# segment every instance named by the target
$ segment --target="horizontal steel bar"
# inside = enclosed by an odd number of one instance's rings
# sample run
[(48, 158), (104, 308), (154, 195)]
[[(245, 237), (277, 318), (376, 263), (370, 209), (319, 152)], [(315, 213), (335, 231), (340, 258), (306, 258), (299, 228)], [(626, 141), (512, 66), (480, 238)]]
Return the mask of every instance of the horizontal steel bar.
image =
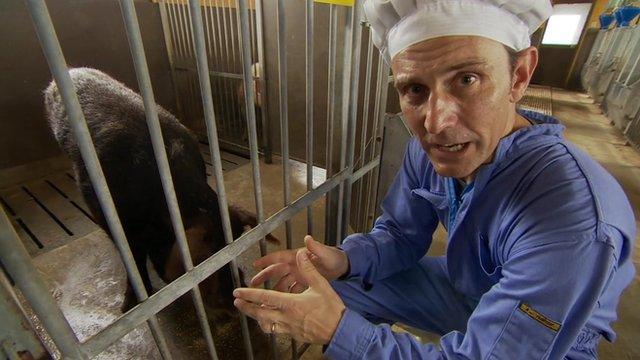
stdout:
[[(241, 80), (243, 79), (243, 74), (240, 74), (225, 72), (209, 70), (209, 75), (224, 78), (238, 79)], [(195, 73), (197, 73), (197, 67), (194, 66), (176, 65), (174, 70), (185, 71), (191, 71)]]
[(193, 287), (236, 258), (242, 253), (288, 220), (334, 188), (348, 177), (348, 172), (344, 170), (339, 172), (312, 191), (305, 194), (294, 201), (287, 207), (282, 209), (266, 220), (263, 224), (248, 231), (239, 238), (215, 254), (158, 291), (103, 330), (82, 344), (82, 350), (86, 353), (94, 356), (152, 316), (157, 313), (187, 292)]
[(380, 157), (379, 155), (375, 157), (374, 158), (374, 159), (360, 168), (355, 172), (353, 174), (350, 178), (349, 180), (351, 184), (355, 183), (357, 181), (369, 172), (378, 166), (380, 161)]

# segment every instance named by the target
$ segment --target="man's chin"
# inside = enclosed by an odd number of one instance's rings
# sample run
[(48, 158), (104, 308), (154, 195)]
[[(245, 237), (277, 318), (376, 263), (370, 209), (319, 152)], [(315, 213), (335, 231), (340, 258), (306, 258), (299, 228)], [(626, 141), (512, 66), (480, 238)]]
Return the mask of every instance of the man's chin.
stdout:
[(462, 168), (452, 166), (448, 164), (447, 165), (432, 163), (437, 174), (443, 177), (450, 177), (460, 179), (464, 179), (468, 178), (472, 176), (472, 172), (466, 171), (466, 169), (460, 169)]

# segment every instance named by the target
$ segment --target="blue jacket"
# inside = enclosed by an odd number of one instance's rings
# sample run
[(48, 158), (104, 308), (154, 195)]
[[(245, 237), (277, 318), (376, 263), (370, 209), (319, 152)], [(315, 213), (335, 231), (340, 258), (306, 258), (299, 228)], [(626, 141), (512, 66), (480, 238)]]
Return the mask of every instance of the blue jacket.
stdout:
[(406, 334), (393, 333), (388, 326), (374, 325), (355, 312), (347, 309), (325, 354), (328, 358), (353, 359), (421, 358), (426, 359), (520, 359), (563, 358), (585, 327), (611, 341), (616, 337), (610, 325), (616, 318), (616, 308), (621, 292), (633, 280), (634, 269), (630, 255), (636, 235), (635, 219), (627, 198), (616, 180), (596, 162), (562, 137), (563, 127), (554, 118), (523, 110), (522, 115), (534, 122), (532, 126), (519, 130), (500, 140), (493, 162), (482, 166), (471, 184), (459, 195), (456, 190), (455, 179), (438, 176), (418, 141), (409, 142), (402, 167), (382, 204), (383, 212), (370, 233), (349, 235), (342, 246), (350, 261), (350, 277), (360, 278), (364, 286), (375, 286), (376, 281), (413, 266), (429, 249), (436, 226), (441, 222), (448, 230), (448, 242), (446, 254), (450, 282), (460, 293), (480, 301), (468, 321), (466, 333), (452, 331), (441, 338), (439, 348), (433, 344), (422, 344)]

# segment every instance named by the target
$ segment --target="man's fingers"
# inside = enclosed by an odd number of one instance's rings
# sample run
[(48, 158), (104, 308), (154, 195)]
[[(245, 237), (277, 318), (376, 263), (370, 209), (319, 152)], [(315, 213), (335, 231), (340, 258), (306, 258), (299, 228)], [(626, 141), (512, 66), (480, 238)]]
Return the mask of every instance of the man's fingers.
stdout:
[(297, 253), (297, 265), (301, 276), (306, 283), (311, 287), (320, 285), (326, 283), (326, 279), (319, 273), (312, 262), (309, 257), (309, 250), (302, 248)]
[(251, 287), (256, 287), (269, 280), (277, 281), (289, 273), (291, 269), (288, 263), (278, 263), (276, 264), (270, 265), (261, 271), (252, 278), (250, 284)]
[(282, 292), (289, 292), (289, 288), (291, 284), (293, 284), (296, 280), (295, 276), (291, 274), (288, 274), (280, 279), (273, 288), (275, 290)]
[(272, 264), (281, 263), (289, 263), (294, 261), (295, 257), (295, 251), (289, 250), (282, 250), (280, 251), (276, 251), (254, 261), (252, 265), (256, 268), (263, 269)]
[[(234, 300), (234, 304), (237, 308), (248, 316), (254, 319), (260, 323), (261, 328), (263, 324), (270, 324), (276, 322), (282, 322), (286, 320), (281, 311), (266, 307), (262, 307), (254, 303), (248, 302), (242, 299), (238, 298)], [(262, 329), (268, 332), (268, 329)]]
[(287, 307), (288, 299), (291, 295), (276, 291), (256, 288), (238, 288), (233, 291), (234, 297), (256, 304), (263, 304), (267, 306), (282, 309)]

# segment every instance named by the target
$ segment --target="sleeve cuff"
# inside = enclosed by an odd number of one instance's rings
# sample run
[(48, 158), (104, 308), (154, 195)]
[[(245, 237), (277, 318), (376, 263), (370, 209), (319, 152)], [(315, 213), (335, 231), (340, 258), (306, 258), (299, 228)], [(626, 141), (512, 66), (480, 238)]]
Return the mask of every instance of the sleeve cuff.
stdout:
[(356, 312), (347, 308), (344, 313), (340, 321), (331, 341), (326, 348), (323, 355), (328, 359), (362, 359), (366, 350), (369, 346), (375, 334), (375, 325), (366, 320), (366, 319)]
[(365, 257), (358, 241), (354, 241), (359, 234), (355, 235), (357, 236), (352, 235), (346, 238), (345, 240), (338, 248), (342, 250), (346, 253), (349, 263), (349, 274), (344, 278), (350, 278), (354, 277), (361, 276), (364, 272), (362, 268), (364, 264)]

